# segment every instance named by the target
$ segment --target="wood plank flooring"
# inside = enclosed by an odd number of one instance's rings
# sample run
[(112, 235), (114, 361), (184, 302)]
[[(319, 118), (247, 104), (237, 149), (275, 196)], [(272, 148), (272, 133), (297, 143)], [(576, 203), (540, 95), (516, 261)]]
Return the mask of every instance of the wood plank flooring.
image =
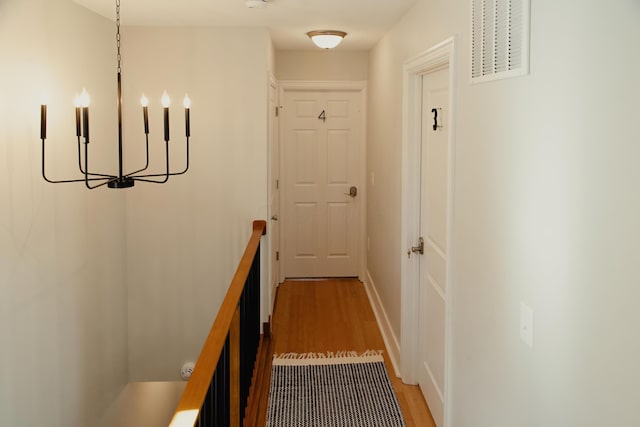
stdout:
[[(276, 304), (272, 320), (271, 349), (272, 355), (291, 352), (301, 353), (349, 350), (358, 351), (385, 349), (384, 342), (380, 333), (363, 284), (355, 279), (332, 279), (315, 281), (286, 281), (279, 286)], [(404, 384), (394, 374), (393, 368), (385, 352), (385, 362), (408, 427), (435, 427), (432, 417), (418, 387)], [(257, 425), (265, 426), (266, 421), (266, 404), (262, 404)], [(269, 375), (265, 375), (267, 391)]]

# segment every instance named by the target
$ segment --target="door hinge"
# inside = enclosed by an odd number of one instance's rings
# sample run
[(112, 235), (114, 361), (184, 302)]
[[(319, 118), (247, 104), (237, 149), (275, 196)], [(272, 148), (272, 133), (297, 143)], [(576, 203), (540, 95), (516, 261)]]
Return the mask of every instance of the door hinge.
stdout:
[(279, 261), (279, 251), (276, 251), (276, 261)]
[(418, 246), (412, 246), (410, 249), (411, 252), (419, 254), (424, 254), (424, 238), (422, 237), (419, 238)]
[(279, 115), (279, 108), (281, 107), (277, 106), (275, 108), (275, 116), (278, 117)]
[(276, 189), (279, 189), (279, 179), (277, 179), (276, 182)]

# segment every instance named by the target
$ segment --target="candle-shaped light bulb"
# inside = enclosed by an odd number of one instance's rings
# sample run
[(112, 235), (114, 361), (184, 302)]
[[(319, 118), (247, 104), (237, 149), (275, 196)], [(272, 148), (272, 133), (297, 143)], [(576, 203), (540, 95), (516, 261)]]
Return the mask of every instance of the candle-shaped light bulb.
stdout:
[(165, 90), (162, 95), (161, 100), (162, 105), (164, 108), (168, 108), (170, 105), (170, 98), (166, 90)]
[(189, 97), (185, 94), (184, 100), (185, 114), (185, 125), (186, 137), (189, 138), (190, 136), (190, 111), (191, 101)]
[(90, 98), (88, 93), (84, 87), (78, 99), (78, 101), (81, 107), (88, 107), (90, 103)]
[(143, 108), (143, 112), (144, 128), (145, 134), (148, 135), (149, 133), (148, 111), (148, 101), (147, 97), (143, 94), (141, 98), (141, 104)]
[(164, 140), (168, 142), (169, 140), (169, 111), (170, 99), (168, 94), (165, 90), (162, 96), (161, 101), (164, 108)]

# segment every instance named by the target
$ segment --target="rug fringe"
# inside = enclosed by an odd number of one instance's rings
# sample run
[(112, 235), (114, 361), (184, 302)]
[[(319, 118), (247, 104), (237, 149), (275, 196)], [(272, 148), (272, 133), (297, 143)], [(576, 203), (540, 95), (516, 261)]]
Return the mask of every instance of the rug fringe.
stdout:
[(312, 352), (306, 353), (285, 353), (278, 355), (273, 355), (274, 359), (285, 360), (317, 359), (329, 359), (333, 358), (356, 357), (364, 357), (381, 355), (385, 352), (382, 350), (367, 350), (361, 353), (354, 351), (323, 352), (319, 353)]
[(273, 356), (273, 363), (277, 365), (282, 364), (311, 364), (356, 363), (360, 363), (368, 361), (373, 362), (383, 361), (383, 350), (367, 350), (363, 352), (351, 351), (325, 352), (294, 353), (292, 352)]

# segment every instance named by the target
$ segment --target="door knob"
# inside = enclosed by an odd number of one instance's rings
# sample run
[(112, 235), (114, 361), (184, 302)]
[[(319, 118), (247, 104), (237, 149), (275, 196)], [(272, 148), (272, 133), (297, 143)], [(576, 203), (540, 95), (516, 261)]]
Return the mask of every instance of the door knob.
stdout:
[(344, 194), (349, 196), (353, 198), (357, 196), (357, 187), (355, 186), (351, 186), (349, 190), (349, 193), (344, 193)]
[(279, 219), (278, 215), (276, 214), (274, 214), (271, 218), (271, 220), (276, 221), (280, 220)]

